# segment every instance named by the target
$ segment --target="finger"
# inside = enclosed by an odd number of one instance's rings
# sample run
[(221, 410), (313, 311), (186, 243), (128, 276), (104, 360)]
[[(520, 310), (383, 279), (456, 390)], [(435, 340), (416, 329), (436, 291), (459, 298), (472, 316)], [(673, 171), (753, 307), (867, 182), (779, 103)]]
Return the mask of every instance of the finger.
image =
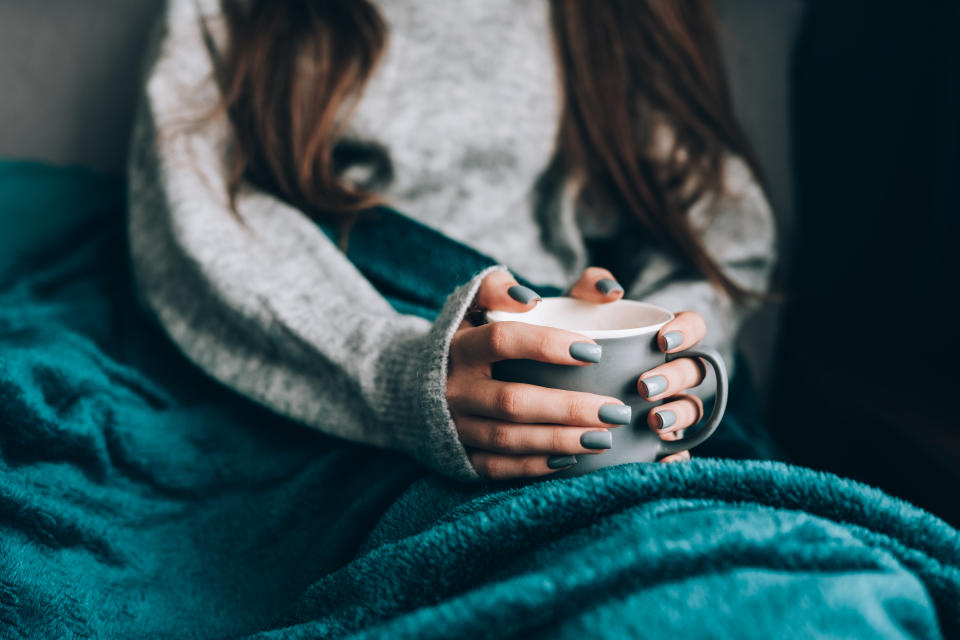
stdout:
[(515, 455), (521, 454), (599, 454), (612, 447), (612, 435), (609, 431), (560, 425), (541, 425), (519, 424), (469, 416), (463, 416), (457, 422), (460, 439), (466, 446), (492, 452)]
[(570, 297), (597, 302), (609, 302), (621, 299), (624, 294), (624, 289), (615, 279), (609, 270), (598, 267), (588, 267), (569, 291)]
[(670, 464), (680, 462), (686, 462), (690, 460), (690, 455), (689, 451), (685, 451), (667, 456), (659, 460), (660, 463)]
[(647, 423), (650, 428), (659, 434), (672, 433), (693, 426), (701, 419), (703, 412), (702, 402), (698, 397), (688, 394), (683, 394), (669, 399), (669, 401), (651, 410), (647, 417)]
[(575, 456), (547, 456), (543, 455), (513, 456), (494, 453), (475, 449), (468, 451), (468, 456), (473, 467), (482, 477), (492, 479), (502, 479), (543, 476), (574, 465), (578, 462)]
[(475, 384), (464, 393), (448, 394), (448, 402), (453, 410), (460, 414), (490, 418), (523, 424), (555, 424), (599, 428), (628, 424), (631, 420), (631, 409), (616, 398), (580, 392), (548, 388), (522, 383), (504, 382), (488, 379)]
[(535, 291), (518, 283), (510, 273), (503, 271), (493, 271), (483, 278), (475, 298), (474, 303), (482, 309), (499, 310), (514, 312), (522, 312), (532, 309), (541, 298)]
[(694, 312), (684, 311), (676, 314), (674, 318), (660, 329), (658, 336), (658, 343), (661, 350), (668, 353), (674, 352), (689, 348), (700, 342), (706, 334), (706, 325), (702, 317)]
[(649, 400), (661, 399), (667, 396), (679, 393), (689, 388), (699, 385), (705, 377), (705, 369), (699, 358), (679, 358), (641, 374), (638, 383), (638, 391), (640, 395)]
[(488, 363), (511, 359), (527, 359), (563, 365), (585, 365), (599, 362), (602, 355), (602, 348), (592, 340), (580, 334), (560, 329), (510, 321), (489, 323), (457, 334), (451, 345), (451, 355), (459, 361), (470, 363)]

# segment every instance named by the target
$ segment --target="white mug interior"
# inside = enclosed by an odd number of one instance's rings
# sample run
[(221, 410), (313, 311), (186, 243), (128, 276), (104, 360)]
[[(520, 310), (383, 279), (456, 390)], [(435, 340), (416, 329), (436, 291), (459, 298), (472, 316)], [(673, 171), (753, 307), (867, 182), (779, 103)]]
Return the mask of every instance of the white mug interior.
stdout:
[(578, 333), (592, 339), (623, 338), (655, 333), (675, 316), (672, 312), (655, 305), (631, 300), (623, 300), (607, 303), (598, 303), (567, 297), (549, 297), (541, 300), (532, 310), (524, 312), (487, 311), (485, 315), (488, 322), (516, 321), (562, 329)]

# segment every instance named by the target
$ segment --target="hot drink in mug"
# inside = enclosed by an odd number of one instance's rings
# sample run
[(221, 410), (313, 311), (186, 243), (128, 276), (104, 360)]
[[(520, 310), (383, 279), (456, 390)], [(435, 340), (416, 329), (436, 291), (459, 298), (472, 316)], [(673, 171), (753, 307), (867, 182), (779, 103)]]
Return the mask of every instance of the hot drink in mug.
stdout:
[[(505, 360), (493, 364), (492, 375), (499, 380), (617, 397), (632, 408), (632, 424), (610, 429), (614, 446), (602, 455), (581, 456), (579, 463), (552, 476), (559, 477), (579, 475), (601, 467), (630, 462), (652, 462), (663, 456), (691, 449), (705, 441), (716, 430), (725, 410), (728, 388), (728, 378), (723, 360), (715, 350), (697, 347), (665, 355), (656, 343), (658, 330), (674, 318), (672, 313), (655, 305), (629, 300), (601, 304), (567, 297), (544, 298), (533, 310), (525, 312), (487, 311), (487, 322), (516, 321), (557, 328), (579, 333), (601, 345), (603, 355), (600, 362), (587, 366), (571, 366), (527, 360)], [(646, 425), (646, 414), (661, 401), (650, 402), (638, 394), (637, 382), (641, 374), (659, 365), (681, 357), (700, 357), (713, 368), (717, 380), (716, 398), (712, 414), (698, 427), (691, 428), (678, 440), (664, 441)]]

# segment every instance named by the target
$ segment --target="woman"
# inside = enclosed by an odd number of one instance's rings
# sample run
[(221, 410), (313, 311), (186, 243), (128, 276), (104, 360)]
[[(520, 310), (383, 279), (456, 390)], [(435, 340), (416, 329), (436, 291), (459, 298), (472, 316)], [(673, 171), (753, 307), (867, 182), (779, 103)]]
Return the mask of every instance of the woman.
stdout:
[[(525, 357), (584, 367), (602, 356), (589, 340), (570, 332), (517, 324), (473, 326), (466, 318), (470, 308), (522, 311), (537, 305), (538, 293), (517, 283), (507, 266), (534, 282), (570, 289), (570, 295), (603, 302), (629, 297), (685, 311), (662, 329), (658, 340), (665, 351), (682, 350), (702, 340), (728, 354), (751, 297), (766, 287), (773, 255), (773, 223), (747, 143), (734, 120), (720, 60), (711, 3), (706, 0), (584, 3), (577, 0), (308, 0), (294, 1), (170, 0), (164, 33), (150, 69), (146, 99), (135, 134), (130, 186), (130, 234), (136, 278), (143, 300), (185, 354), (219, 381), (283, 414), (336, 436), (407, 453), (440, 473), (463, 480), (546, 475), (611, 446), (608, 430), (629, 421), (629, 410), (616, 398), (496, 382), (489, 377), (491, 361)], [(357, 213), (382, 201), (501, 262), (453, 290), (435, 322), (395, 311), (316, 223), (336, 221), (346, 242)], [(647, 423), (666, 437), (698, 421), (701, 400), (685, 391), (703, 381), (699, 363), (682, 358), (641, 375), (640, 393), (667, 402), (650, 412)]]

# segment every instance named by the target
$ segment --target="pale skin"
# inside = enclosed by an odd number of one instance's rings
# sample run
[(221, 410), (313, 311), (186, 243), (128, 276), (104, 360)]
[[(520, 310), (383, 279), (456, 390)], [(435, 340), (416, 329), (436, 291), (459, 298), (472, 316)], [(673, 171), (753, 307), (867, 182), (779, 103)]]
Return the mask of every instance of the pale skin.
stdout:
[[(569, 331), (514, 322), (500, 322), (475, 326), (464, 320), (451, 343), (446, 397), (461, 440), (475, 469), (483, 478), (498, 479), (543, 476), (559, 471), (547, 465), (551, 456), (576, 455), (602, 455), (604, 451), (582, 447), (580, 439), (585, 432), (622, 428), (600, 420), (600, 408), (606, 404), (623, 405), (622, 401), (613, 397), (498, 381), (491, 377), (491, 363), (508, 359), (529, 359), (571, 366), (592, 366), (570, 356), (571, 343), (594, 341)], [(648, 413), (646, 423), (665, 440), (675, 439), (678, 432), (697, 423), (702, 415), (702, 401), (685, 391), (702, 383), (705, 371), (698, 358), (680, 358), (640, 374), (637, 389), (644, 398), (666, 401)], [(507, 290), (518, 283), (508, 272), (496, 271), (484, 277), (474, 303), (482, 309), (519, 312), (534, 308), (537, 299), (524, 304), (510, 296)], [(680, 311), (658, 334), (658, 346), (667, 353), (681, 351), (698, 343), (706, 333), (706, 324), (697, 313)], [(596, 267), (587, 268), (567, 295), (604, 304), (623, 298), (622, 287), (604, 294), (596, 283), (613, 277), (609, 271)], [(643, 380), (660, 375), (667, 380), (667, 389), (650, 397)], [(659, 413), (672, 410), (676, 418), (672, 425), (662, 430)], [(668, 350), (665, 334), (679, 332), (683, 340)], [(689, 460), (689, 453), (685, 452), (661, 459), (665, 463)]]

